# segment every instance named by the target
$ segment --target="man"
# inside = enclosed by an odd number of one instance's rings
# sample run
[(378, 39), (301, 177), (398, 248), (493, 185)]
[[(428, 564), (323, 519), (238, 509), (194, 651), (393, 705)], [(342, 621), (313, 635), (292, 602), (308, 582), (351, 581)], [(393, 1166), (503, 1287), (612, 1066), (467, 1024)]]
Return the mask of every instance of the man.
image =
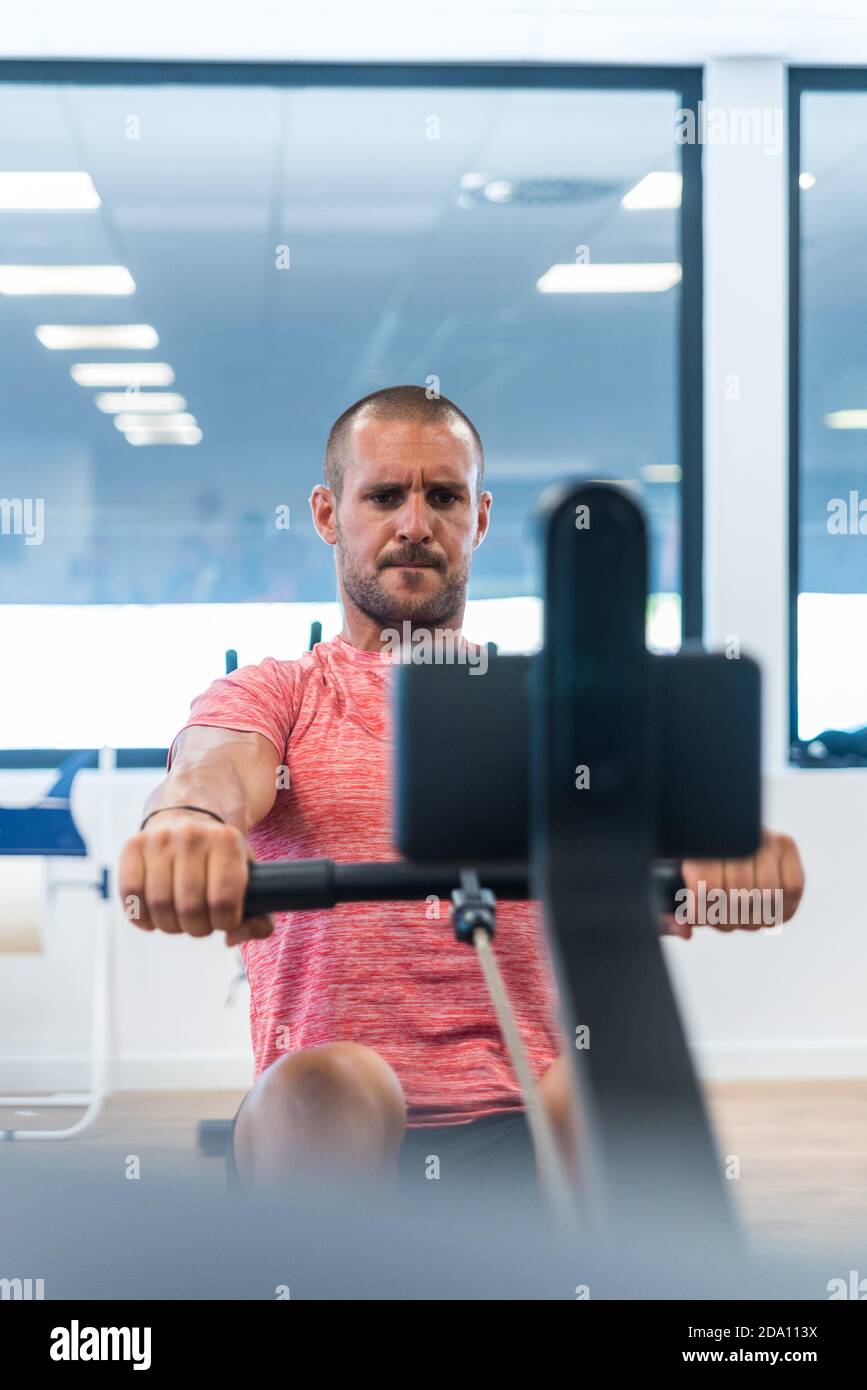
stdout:
[[(139, 927), (200, 937), (222, 931), (229, 946), (241, 945), (250, 986), (255, 1083), (235, 1119), (234, 1157), (243, 1186), (282, 1187), (303, 1170), (327, 1177), (432, 1176), (428, 1158), (442, 1158), (445, 1169), (506, 1170), (531, 1150), (525, 1115), (476, 957), (424, 903), (343, 904), (335, 909), (241, 921), (248, 859), (331, 858), (340, 861), (394, 859), (389, 786), (389, 688), (394, 631), (441, 630), (460, 638), (472, 556), (488, 530), (492, 497), (483, 487), (484, 451), (475, 427), (451, 401), (410, 385), (375, 392), (344, 411), (328, 435), (324, 484), (314, 487), (310, 500), (315, 530), (334, 549), (344, 624), (340, 635), (294, 661), (267, 660), (219, 680), (193, 702), (190, 719), (171, 748), (168, 776), (148, 801), (143, 829), (123, 849), (119, 879), (121, 898), (140, 901)], [(540, 1092), (568, 1168), (576, 1170), (576, 1137), (571, 1131), (567, 1062), (561, 1055), (554, 987), (536, 903), (500, 903), (496, 952)], [(784, 889), (785, 917), (795, 912), (804, 880), (797, 849), (788, 837), (766, 833), (762, 851), (749, 862), (683, 865), (687, 886)], [(430, 730), (442, 742), (444, 776), (448, 776), (448, 728)]]

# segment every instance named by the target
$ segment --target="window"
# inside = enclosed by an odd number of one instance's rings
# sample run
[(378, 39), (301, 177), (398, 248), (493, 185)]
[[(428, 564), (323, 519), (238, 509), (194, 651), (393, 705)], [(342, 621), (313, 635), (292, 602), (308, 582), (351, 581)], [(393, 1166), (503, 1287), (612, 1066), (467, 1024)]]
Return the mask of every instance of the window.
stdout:
[(867, 73), (802, 71), (792, 74), (792, 327), (793, 331), (791, 444), (792, 494), (791, 734), (794, 760), (808, 766), (867, 765), (867, 352), (867, 282), (863, 269), (867, 206), (862, 192), (867, 178)]
[[(468, 635), (528, 649), (539, 639), (531, 503), (546, 482), (565, 475), (622, 479), (643, 501), (651, 530), (650, 642), (665, 649), (701, 632), (700, 149), (678, 142), (679, 112), (699, 99), (699, 77), (689, 71), (444, 67), (247, 69), (85, 66), (52, 64), (0, 85), (0, 336), (6, 368), (1, 382), (0, 586), (8, 664), (0, 745), (19, 750), (163, 746), (185, 717), (189, 699), (222, 672), (225, 649), (236, 648), (241, 662), (300, 655), (315, 617), (329, 636), (337, 622), (333, 553), (313, 532), (307, 505), (331, 422), (350, 402), (383, 385), (412, 382), (438, 389), (468, 412), (483, 436), (494, 506), (491, 531), (473, 566)], [(62, 283), (63, 268), (74, 267), (78, 285)]]

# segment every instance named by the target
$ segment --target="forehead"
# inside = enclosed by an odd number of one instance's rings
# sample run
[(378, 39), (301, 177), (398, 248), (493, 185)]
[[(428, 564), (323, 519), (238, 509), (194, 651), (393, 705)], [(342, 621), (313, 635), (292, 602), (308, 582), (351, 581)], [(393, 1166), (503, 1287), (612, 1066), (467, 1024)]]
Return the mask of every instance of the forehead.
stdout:
[(440, 476), (467, 479), (476, 466), (476, 451), (471, 433), (460, 421), (450, 424), (443, 421), (408, 420), (370, 415), (363, 415), (353, 423), (346, 440), (345, 463), (350, 466), (356, 482), (381, 473), (384, 467), (404, 474), (415, 473), (434, 468)]

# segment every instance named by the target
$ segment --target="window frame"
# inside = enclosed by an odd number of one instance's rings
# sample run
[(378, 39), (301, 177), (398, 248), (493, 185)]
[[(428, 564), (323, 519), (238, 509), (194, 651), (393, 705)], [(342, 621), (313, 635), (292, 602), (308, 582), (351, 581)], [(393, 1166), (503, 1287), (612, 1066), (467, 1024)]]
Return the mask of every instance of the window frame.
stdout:
[[(679, 100), (680, 109), (691, 109), (697, 118), (703, 91), (703, 68), (647, 65), (592, 65), (494, 62), (392, 63), (266, 63), (52, 60), (0, 59), (0, 82), (79, 85), (153, 85), (166, 84), (306, 87), (313, 86), (399, 88), (420, 86), (638, 91), (670, 90)], [(678, 225), (678, 249), (682, 271), (679, 293), (676, 376), (678, 395), (676, 408), (681, 497), (681, 533), (680, 540), (682, 641), (703, 638), (703, 458), (704, 452), (703, 345), (702, 144), (681, 144), (682, 195)], [(0, 749), (0, 770), (56, 768), (74, 749)], [(134, 768), (165, 766), (167, 749), (117, 749), (117, 767)]]
[(801, 468), (800, 425), (801, 389), (801, 228), (800, 222), (801, 96), (812, 91), (867, 93), (867, 67), (848, 67), (790, 67), (788, 75), (788, 129), (789, 163), (788, 173), (789, 225), (789, 446), (788, 450), (789, 492), (789, 537), (788, 564), (789, 624), (788, 691), (789, 762), (800, 769), (848, 770), (838, 762), (829, 767), (828, 760), (814, 756), (808, 751), (811, 740), (800, 739), (798, 732), (798, 610), (800, 555), (800, 490)]

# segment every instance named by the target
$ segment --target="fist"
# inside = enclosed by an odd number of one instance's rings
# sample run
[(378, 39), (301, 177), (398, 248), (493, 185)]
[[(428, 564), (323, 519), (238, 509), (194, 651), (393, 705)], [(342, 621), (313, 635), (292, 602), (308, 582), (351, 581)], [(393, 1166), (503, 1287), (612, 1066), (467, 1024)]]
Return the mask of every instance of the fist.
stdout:
[(204, 937), (216, 931), (225, 933), (226, 944), (231, 947), (247, 940), (268, 937), (274, 929), (271, 917), (242, 918), (251, 857), (242, 833), (234, 827), (218, 823), (196, 812), (164, 811), (128, 841), (121, 853), (118, 869), (118, 888), (126, 916), (143, 930)]
[(681, 870), (687, 894), (678, 896), (683, 909), (665, 917), (665, 933), (690, 939), (694, 925), (708, 925), (726, 933), (741, 928), (753, 930), (787, 921), (794, 915), (803, 895), (805, 878), (798, 849), (792, 837), (764, 829), (760, 849), (752, 858), (740, 860), (684, 861)]

